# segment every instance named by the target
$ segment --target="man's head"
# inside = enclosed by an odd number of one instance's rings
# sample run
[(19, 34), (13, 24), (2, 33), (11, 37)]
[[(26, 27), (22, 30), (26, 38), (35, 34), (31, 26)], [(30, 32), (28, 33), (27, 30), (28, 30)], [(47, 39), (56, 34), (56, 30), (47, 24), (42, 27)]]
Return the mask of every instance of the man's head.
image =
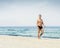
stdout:
[(42, 15), (40, 14), (39, 14), (39, 18), (40, 20)]

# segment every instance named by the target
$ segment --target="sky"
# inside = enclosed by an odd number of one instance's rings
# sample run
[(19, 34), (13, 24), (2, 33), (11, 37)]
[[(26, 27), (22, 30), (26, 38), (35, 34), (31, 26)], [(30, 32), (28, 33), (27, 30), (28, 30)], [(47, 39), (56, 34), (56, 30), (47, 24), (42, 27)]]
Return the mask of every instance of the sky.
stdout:
[(43, 21), (46, 27), (47, 26), (60, 26), (60, 1), (58, 0), (0, 0), (0, 26), (36, 26), (36, 22), (39, 14), (43, 15), (42, 16)]

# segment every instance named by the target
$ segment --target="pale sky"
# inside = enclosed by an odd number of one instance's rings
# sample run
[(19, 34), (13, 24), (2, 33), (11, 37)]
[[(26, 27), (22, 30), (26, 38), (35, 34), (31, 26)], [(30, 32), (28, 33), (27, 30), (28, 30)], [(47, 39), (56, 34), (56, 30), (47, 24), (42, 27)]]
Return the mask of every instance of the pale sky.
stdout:
[(42, 14), (42, 18), (44, 22), (45, 26), (60, 26), (60, 1), (58, 0), (52, 0), (54, 1), (50, 0), (1, 0), (3, 1), (0, 0), (0, 26), (36, 26), (36, 21), (38, 17), (39, 14)]

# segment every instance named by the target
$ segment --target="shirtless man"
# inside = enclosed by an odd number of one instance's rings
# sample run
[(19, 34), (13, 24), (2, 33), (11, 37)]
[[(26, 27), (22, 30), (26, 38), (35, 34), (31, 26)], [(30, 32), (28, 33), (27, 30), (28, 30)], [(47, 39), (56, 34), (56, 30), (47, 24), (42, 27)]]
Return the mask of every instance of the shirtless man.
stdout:
[(42, 18), (41, 20), (41, 15), (39, 15), (39, 17), (37, 21), (38, 33), (38, 40), (43, 33), (44, 32), (43, 27), (44, 24)]

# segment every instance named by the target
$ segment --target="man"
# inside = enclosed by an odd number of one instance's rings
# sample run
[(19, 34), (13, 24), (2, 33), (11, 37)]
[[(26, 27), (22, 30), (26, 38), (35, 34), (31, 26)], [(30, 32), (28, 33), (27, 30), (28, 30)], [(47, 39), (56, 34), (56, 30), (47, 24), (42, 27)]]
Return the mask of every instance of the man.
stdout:
[(43, 33), (44, 32), (43, 27), (44, 24), (42, 18), (41, 20), (41, 16), (40, 14), (37, 21), (38, 33), (38, 38), (40, 38), (40, 37)]

